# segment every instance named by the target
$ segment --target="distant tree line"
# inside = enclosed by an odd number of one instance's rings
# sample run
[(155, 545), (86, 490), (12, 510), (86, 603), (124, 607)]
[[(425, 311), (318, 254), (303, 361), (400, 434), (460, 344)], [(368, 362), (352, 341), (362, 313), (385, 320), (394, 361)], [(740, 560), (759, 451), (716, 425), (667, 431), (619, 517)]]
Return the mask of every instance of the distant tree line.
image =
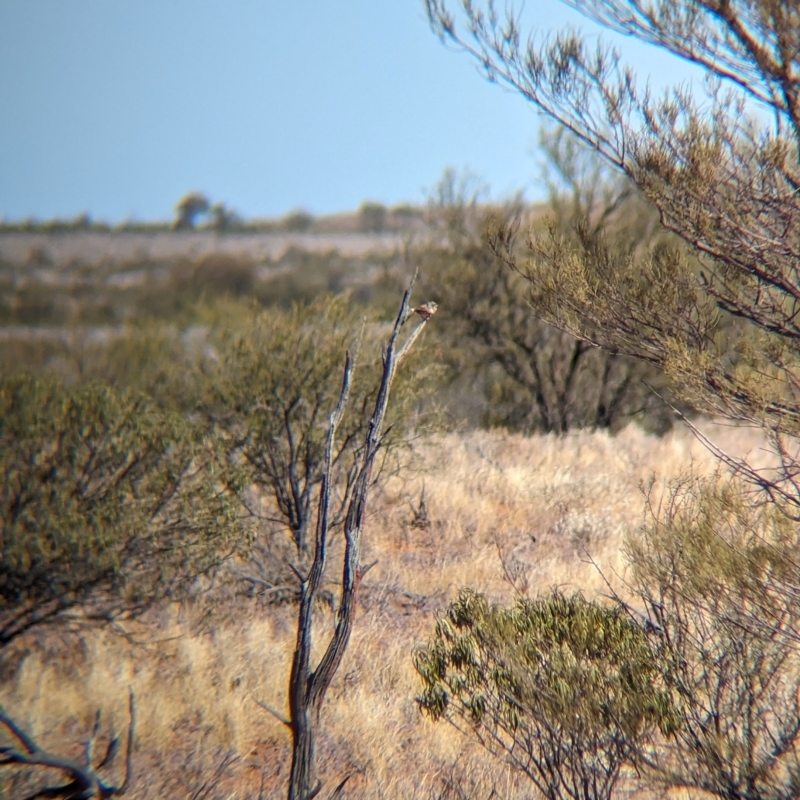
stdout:
[(43, 220), (30, 217), (19, 221), (0, 219), (0, 232), (46, 233), (91, 232), (131, 232), (152, 233), (173, 230), (179, 231), (206, 230), (220, 232), (289, 233), (315, 232), (334, 233), (339, 232), (377, 234), (385, 232), (399, 232), (419, 227), (423, 214), (422, 209), (407, 203), (389, 207), (375, 201), (365, 201), (355, 212), (333, 215), (329, 218), (317, 217), (304, 208), (293, 209), (279, 218), (246, 218), (221, 201), (212, 202), (204, 192), (192, 191), (183, 196), (176, 204), (172, 221), (146, 221), (127, 219), (115, 224), (95, 219), (86, 211), (69, 219), (56, 218)]

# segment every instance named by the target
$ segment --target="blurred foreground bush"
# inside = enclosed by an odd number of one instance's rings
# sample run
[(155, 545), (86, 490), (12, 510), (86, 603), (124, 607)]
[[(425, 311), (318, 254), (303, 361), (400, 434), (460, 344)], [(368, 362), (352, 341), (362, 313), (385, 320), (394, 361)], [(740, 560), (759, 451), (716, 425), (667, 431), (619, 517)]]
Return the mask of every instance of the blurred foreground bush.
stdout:
[(681, 721), (672, 738), (643, 753), (640, 764), (644, 778), (652, 784), (700, 791), (722, 798), (796, 798), (800, 789), (800, 567), (800, 526), (773, 504), (755, 504), (749, 487), (741, 481), (684, 478), (672, 485), (663, 498), (656, 500), (651, 486), (647, 520), (640, 533), (629, 540), (627, 551), (632, 570), (631, 588), (662, 651), (665, 684), (678, 705)]

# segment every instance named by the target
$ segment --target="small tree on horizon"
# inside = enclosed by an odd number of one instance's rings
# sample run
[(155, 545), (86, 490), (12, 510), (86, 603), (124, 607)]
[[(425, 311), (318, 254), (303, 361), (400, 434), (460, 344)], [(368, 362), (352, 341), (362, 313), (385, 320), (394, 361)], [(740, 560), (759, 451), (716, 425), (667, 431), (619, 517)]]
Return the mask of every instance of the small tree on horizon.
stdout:
[(181, 198), (175, 206), (175, 218), (173, 222), (173, 228), (176, 230), (189, 230), (195, 228), (198, 218), (208, 213), (211, 208), (211, 204), (206, 195), (200, 192), (190, 192)]
[(243, 221), (239, 214), (227, 207), (226, 203), (220, 202), (215, 202), (209, 206), (208, 211), (210, 220), (207, 226), (218, 232), (224, 232), (241, 226)]

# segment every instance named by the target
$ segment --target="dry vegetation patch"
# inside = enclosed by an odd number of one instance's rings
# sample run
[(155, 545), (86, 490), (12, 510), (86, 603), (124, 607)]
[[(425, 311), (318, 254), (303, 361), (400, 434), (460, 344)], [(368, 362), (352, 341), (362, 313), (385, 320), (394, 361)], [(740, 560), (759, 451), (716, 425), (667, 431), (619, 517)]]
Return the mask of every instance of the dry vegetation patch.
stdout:
[[(625, 533), (641, 524), (644, 502), (640, 484), (653, 478), (662, 486), (692, 463), (699, 474), (713, 471), (717, 462), (689, 432), (681, 428), (659, 439), (631, 426), (617, 435), (600, 432), (526, 437), (497, 432), (440, 435), (419, 444), (420, 470), (412, 479), (392, 478), (375, 500), (365, 535), (364, 561), (379, 560), (364, 583), (352, 641), (326, 702), (319, 756), (322, 776), (330, 790), (349, 773), (348, 794), (361, 797), (443, 797), (468, 775), (475, 792), (487, 781), (512, 793), (515, 779), (453, 729), (433, 726), (419, 715), (414, 700), (420, 689), (410, 654), (427, 636), (437, 616), (461, 586), (471, 585), (496, 601), (509, 601), (514, 593), (508, 574), (529, 592), (581, 589), (590, 598), (603, 591), (603, 580), (589, 556), (613, 583), (624, 568), (621, 550)], [(293, 607), (237, 598), (211, 619), (190, 608), (161, 609), (131, 635), (139, 644), (108, 633), (93, 632), (78, 639), (37, 634), (7, 655), (1, 702), (47, 746), (60, 752), (85, 740), (100, 707), (106, 724), (121, 733), (127, 724), (127, 685), (132, 686), (137, 696), (136, 778), (131, 797), (270, 797), (283, 795), (290, 753), (287, 729), (260, 702), (285, 715), (287, 681), (296, 617)], [(755, 431), (707, 425), (704, 429), (731, 453), (758, 455), (761, 444)], [(6, 778), (7, 797), (19, 797), (22, 777)], [(329, 608), (317, 613), (332, 620)]]

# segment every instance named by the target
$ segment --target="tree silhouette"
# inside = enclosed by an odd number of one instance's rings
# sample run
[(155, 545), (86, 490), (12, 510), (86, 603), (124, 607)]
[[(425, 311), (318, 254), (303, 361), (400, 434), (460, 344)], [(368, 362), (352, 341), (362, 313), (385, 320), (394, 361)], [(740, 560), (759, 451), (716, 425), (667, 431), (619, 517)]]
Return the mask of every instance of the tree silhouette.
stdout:
[(172, 227), (177, 230), (195, 229), (198, 217), (207, 213), (211, 207), (208, 198), (200, 192), (190, 192), (178, 201), (175, 207), (175, 212), (176, 216)]

